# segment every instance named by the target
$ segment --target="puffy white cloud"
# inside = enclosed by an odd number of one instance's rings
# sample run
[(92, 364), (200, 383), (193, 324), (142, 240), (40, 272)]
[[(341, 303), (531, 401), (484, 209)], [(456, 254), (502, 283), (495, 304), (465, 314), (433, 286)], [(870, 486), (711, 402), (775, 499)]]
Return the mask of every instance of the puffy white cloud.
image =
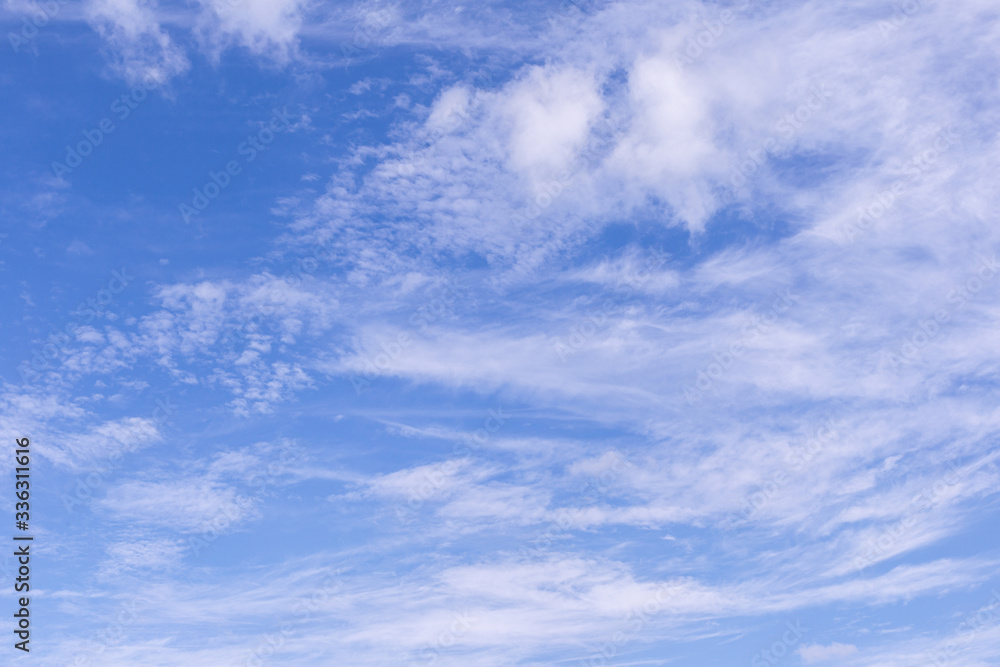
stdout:
[(232, 44), (238, 44), (253, 53), (284, 61), (295, 55), (307, 3), (303, 0), (201, 0), (203, 9), (201, 35), (212, 48), (217, 50)]
[(592, 126), (603, 108), (603, 102), (597, 91), (597, 82), (592, 74), (571, 68), (533, 67), (526, 71), (520, 80), (510, 86), (501, 100), (503, 123), (510, 126), (508, 142), (509, 164), (514, 171), (526, 174), (537, 187), (540, 181), (553, 179), (568, 169), (589, 137)]
[(708, 179), (717, 177), (724, 163), (722, 153), (715, 145), (718, 131), (703, 76), (680, 69), (667, 54), (649, 56), (640, 56), (631, 67), (628, 76), (630, 124), (624, 136), (620, 137), (608, 162), (612, 172), (609, 176), (620, 175), (617, 181), (666, 198), (677, 213), (692, 229), (701, 230), (716, 206)]

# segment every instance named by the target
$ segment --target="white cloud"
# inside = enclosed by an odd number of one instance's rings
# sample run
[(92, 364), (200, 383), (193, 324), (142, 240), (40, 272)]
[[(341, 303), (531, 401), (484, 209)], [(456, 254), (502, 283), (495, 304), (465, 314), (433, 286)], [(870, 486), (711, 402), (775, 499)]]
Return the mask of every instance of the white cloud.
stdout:
[(536, 188), (545, 180), (551, 180), (567, 170), (582, 148), (604, 103), (596, 90), (597, 83), (593, 75), (572, 68), (532, 67), (526, 71), (520, 80), (508, 87), (502, 103), (504, 123), (509, 123), (510, 129), (508, 149), (510, 166), (516, 173), (525, 173)]
[(75, 255), (91, 255), (95, 253), (86, 243), (78, 239), (76, 239), (70, 243), (66, 250), (68, 254)]
[(247, 498), (241, 497), (233, 487), (201, 479), (151, 482), (137, 480), (122, 482), (110, 488), (106, 497), (95, 503), (115, 520), (153, 528), (165, 528), (186, 533), (194, 533), (225, 530), (242, 521), (253, 513), (251, 503)]
[(411, 497), (425, 499), (439, 495), (449, 495), (462, 484), (483, 479), (490, 475), (490, 470), (470, 470), (471, 461), (464, 459), (455, 459), (436, 464), (418, 466), (375, 477), (366, 483), (372, 493), (406, 499)]
[(665, 195), (680, 217), (694, 230), (702, 229), (709, 215), (714, 212), (715, 203), (705, 176), (714, 176), (721, 171), (722, 156), (716, 146), (712, 110), (703, 78), (678, 68), (668, 55), (640, 56), (629, 71), (630, 107), (633, 115), (627, 132), (618, 142), (609, 160), (612, 178), (617, 173), (622, 175), (615, 181), (639, 187), (648, 192)]
[(108, 560), (105, 564), (105, 573), (116, 575), (125, 572), (145, 570), (167, 570), (179, 565), (184, 549), (183, 545), (179, 540), (163, 539), (156, 539), (150, 540), (138, 539), (121, 541), (110, 544), (107, 549)]
[(305, 0), (201, 0), (203, 8), (201, 35), (215, 52), (234, 43), (257, 55), (263, 55), (283, 62), (288, 60), (296, 54), (306, 4)]
[(826, 646), (820, 645), (804, 645), (799, 648), (797, 652), (806, 664), (829, 661), (834, 659), (845, 658), (854, 655), (858, 649), (853, 645), (847, 645), (838, 643), (834, 643)]
[(65, 458), (61, 457), (55, 458), (58, 462), (80, 466), (92, 465), (112, 458), (116, 460), (125, 455), (161, 440), (163, 436), (156, 420), (144, 417), (129, 417), (96, 425), (85, 432), (76, 434), (70, 433), (63, 434), (57, 446), (64, 454)]
[[(326, 378), (348, 391), (344, 375), (361, 375), (403, 333), (411, 338), (375, 377), (445, 391), (531, 406), (523, 422), (585, 425), (601, 434), (592, 441), (531, 438), (528, 426), (492, 440), (479, 459), (396, 465), (369, 475), (310, 471), (317, 479), (352, 484), (360, 491), (329, 497), (393, 505), (415, 496), (428, 502), (418, 528), (360, 548), (368, 562), (388, 562), (385, 549), (407, 549), (407, 574), (370, 575), (350, 594), (325, 602), (307, 639), (287, 649), (295, 656), (339, 650), (360, 664), (389, 664), (388, 651), (420, 650), (467, 607), (482, 624), (459, 638), (453, 660), (468, 665), (516, 664), (511, 636), (536, 652), (592, 641), (668, 577), (633, 571), (613, 528), (634, 537), (671, 530), (669, 567), (690, 573), (668, 613), (649, 626), (649, 640), (682, 640), (710, 621), (844, 603), (876, 607), (972, 587), (995, 571), (994, 562), (928, 558), (917, 550), (965, 531), (1000, 488), (996, 461), (985, 457), (1000, 430), (993, 387), (998, 374), (1000, 306), (994, 282), (957, 305), (953, 297), (1000, 245), (995, 222), (996, 89), (979, 78), (995, 61), (996, 22), (979, 2), (926, 6), (887, 42), (878, 32), (878, 11), (860, 4), (807, 3), (743, 14), (695, 62), (678, 69), (673, 57), (686, 36), (702, 31), (705, 7), (694, 3), (614, 3), (559, 25), (515, 59), (535, 63), (490, 86), (428, 64), (419, 100), (384, 145), (361, 146), (338, 164), (325, 192), (291, 223), (281, 251), (327, 249), (336, 279), (308, 278), (299, 283), (262, 273), (245, 280), (180, 283), (157, 289), (155, 309), (134, 325), (82, 328), (55, 383), (152, 359), (184, 381), (225, 387), (238, 414), (264, 414)], [(107, 515), (155, 530), (202, 531), (221, 513), (243, 521), (251, 510), (235, 485), (268, 457), (249, 448), (212, 458), (205, 476), (131, 479), (113, 488), (99, 505)], [(299, 4), (275, 3), (212, 28), (257, 53), (294, 54), (304, 15)], [(229, 618), (271, 614), (287, 583), (305, 594), (307, 577), (288, 576), (205, 602), (199, 613)], [(78, 429), (49, 450), (60, 464), (104, 451), (133, 423), (152, 441), (155, 429), (144, 421), (121, 420)], [(32, 409), (46, 419), (91, 417), (57, 396), (4, 396), (3, 432), (33, 427)], [(928, 163), (856, 239), (842, 233), (929, 149), (945, 124), (959, 139)], [(447, 550), (460, 540), (489, 539), (511, 550), (555, 524), (561, 540), (524, 561), (474, 550), (464, 563)], [(102, 15), (127, 42), (162, 34), (144, 5), (109, 5)], [(635, 443), (642, 454), (588, 500), (577, 491), (581, 478), (600, 477), (614, 464), (607, 452)], [(127, 563), (167, 563), (171, 545), (151, 540), (115, 548)], [(868, 660), (849, 644), (802, 647), (802, 660)], [(871, 664), (916, 664), (912, 649), (893, 646), (871, 652)], [(963, 472), (925, 505), (913, 502), (956, 460)], [(432, 288), (455, 276), (472, 283), (438, 311)], [(452, 439), (439, 411), (404, 435)], [(199, 592), (165, 585), (159, 592), (178, 615)], [(607, 221), (630, 240), (601, 261)], [(659, 244), (678, 251), (651, 268), (638, 246)], [(536, 187), (569, 166), (573, 177), (543, 198)], [(599, 560), (589, 553), (598, 530), (614, 544)], [(183, 665), (178, 651), (135, 643), (141, 648)], [(414, 26), (438, 36), (459, 20)], [(832, 418), (837, 434), (817, 441), (816, 428)], [(486, 30), (445, 44), (487, 43)], [(931, 334), (925, 324), (941, 308), (948, 317)], [(433, 558), (409, 547), (433, 542)], [(460, 268), (465, 258), (495, 273)], [(606, 297), (615, 311), (592, 315)], [(744, 170), (745, 186), (732, 185), (734, 170)]]
[(155, 88), (188, 69), (189, 63), (181, 48), (175, 44), (160, 22), (155, 1), (151, 0), (90, 0), (86, 11), (89, 20), (117, 53), (118, 59), (115, 66), (121, 76), (130, 84), (146, 83), (147, 88)]
[(457, 128), (468, 118), (470, 101), (470, 89), (463, 85), (456, 85), (442, 92), (431, 108), (430, 113), (426, 121), (426, 125), (431, 131), (446, 132)]

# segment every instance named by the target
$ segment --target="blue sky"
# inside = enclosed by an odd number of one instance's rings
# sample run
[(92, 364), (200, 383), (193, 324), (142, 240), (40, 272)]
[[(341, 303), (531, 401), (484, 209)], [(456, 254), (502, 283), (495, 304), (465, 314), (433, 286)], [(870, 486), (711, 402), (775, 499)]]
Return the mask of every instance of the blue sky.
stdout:
[[(846, 665), (996, 665), (1000, 655), (999, 415), (998, 140), (1000, 12), (994, 2), (736, 2), (324, 3), (296, 0), (4, 2), (2, 68), (0, 433), (33, 441), (33, 655), (5, 648), (4, 661), (48, 665), (429, 665), (475, 667), (558, 665)], [(0, 560), (7, 581), (14, 558)]]

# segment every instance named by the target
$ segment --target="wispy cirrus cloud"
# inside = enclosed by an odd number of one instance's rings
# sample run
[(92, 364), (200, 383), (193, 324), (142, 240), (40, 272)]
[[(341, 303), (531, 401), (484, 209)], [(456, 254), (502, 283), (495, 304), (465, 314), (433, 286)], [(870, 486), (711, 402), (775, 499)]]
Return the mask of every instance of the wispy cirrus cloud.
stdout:
[[(997, 637), (989, 626), (970, 635), (957, 628), (995, 572), (997, 546), (986, 528), (996, 511), (997, 351), (996, 110), (996, 12), (979, 0), (902, 9), (867, 3), (740, 4), (613, 2), (557, 7), (407, 3), (348, 7), (249, 1), (190, 7), (93, 4), (91, 16), (127, 78), (207, 76), (234, 100), (243, 85), (265, 99), (274, 94), (246, 71), (302, 83), (303, 136), (274, 172), (248, 172), (248, 190), (230, 193), (240, 233), (225, 237), (223, 215), (189, 239), (201, 264), (153, 274), (126, 313), (76, 328), (62, 355), (31, 387), (4, 385), (3, 433), (35, 432), (43, 459), (68, 476), (134, 439), (144, 447), (97, 490), (85, 528), (115, 527), (113, 542), (96, 547), (71, 530), (64, 549), (105, 579), (149, 576), (154, 604), (106, 664), (247, 662), (263, 644), (288, 664), (395, 664), (417, 659), (464, 665), (546, 664), (565, 659), (745, 663), (794, 615), (811, 630), (797, 654), (803, 662), (855, 665), (917, 664), (961, 636), (965, 664), (985, 664)], [(137, 410), (148, 386), (173, 391), (182, 407), (179, 434)], [(305, 463), (271, 474), (275, 443), (294, 436), (306, 450)], [(219, 621), (234, 630), (202, 650), (173, 638), (204, 638)], [(223, 515), (211, 552), (187, 547)], [(336, 571), (337, 591), (295, 613)], [(277, 612), (294, 620), (296, 637), (272, 635)], [(67, 600), (86, 587), (73, 581), (58, 591)], [(151, 227), (149, 247), (169, 246)], [(267, 493), (250, 487), (266, 473)]]

